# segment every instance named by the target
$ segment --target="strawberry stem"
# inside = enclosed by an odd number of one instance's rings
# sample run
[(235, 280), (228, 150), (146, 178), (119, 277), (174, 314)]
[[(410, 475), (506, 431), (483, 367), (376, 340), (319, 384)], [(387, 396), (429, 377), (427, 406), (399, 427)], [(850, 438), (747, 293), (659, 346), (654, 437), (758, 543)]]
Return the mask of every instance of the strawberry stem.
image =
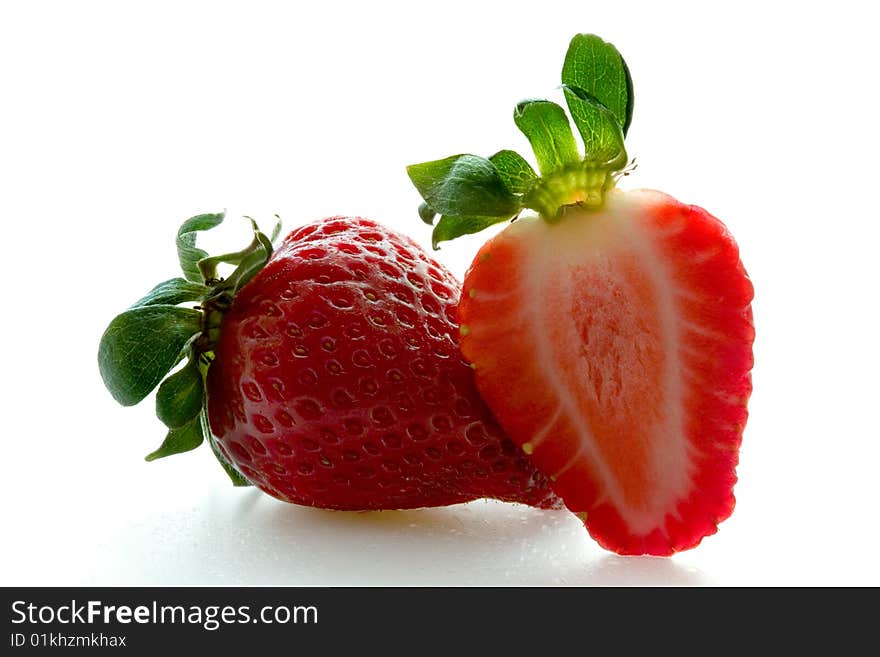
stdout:
[(537, 180), (533, 187), (523, 198), (523, 206), (533, 209), (546, 219), (552, 221), (561, 216), (565, 207), (573, 205), (590, 208), (600, 208), (604, 202), (605, 192), (614, 187), (615, 182), (614, 171), (604, 168), (597, 168), (588, 162), (581, 162), (574, 166), (569, 167)]

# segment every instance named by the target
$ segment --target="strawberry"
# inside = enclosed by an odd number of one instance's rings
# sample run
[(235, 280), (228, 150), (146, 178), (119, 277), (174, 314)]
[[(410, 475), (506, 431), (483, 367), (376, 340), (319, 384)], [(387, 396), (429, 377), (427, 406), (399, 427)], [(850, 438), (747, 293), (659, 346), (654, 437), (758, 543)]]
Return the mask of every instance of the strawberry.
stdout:
[(615, 47), (592, 35), (577, 35), (571, 42), (563, 70), (563, 94), (586, 147), (581, 157), (563, 107), (548, 101), (525, 101), (513, 117), (534, 148), (541, 176), (518, 154), (505, 150), (487, 159), (467, 154), (411, 166), (408, 173), (425, 200), (420, 212), (425, 221), (442, 214), (433, 232), (435, 244), (512, 217), (517, 220), (482, 246), (465, 278), (460, 308), (462, 353), (475, 369), (477, 388), (508, 435), (552, 482), (555, 491), (603, 547), (622, 554), (668, 555), (695, 546), (733, 512), (738, 457), (751, 389), (753, 326), (751, 307), (753, 289), (732, 236), (721, 222), (699, 207), (683, 204), (660, 192), (616, 190), (617, 180), (629, 172), (623, 138), (632, 116), (632, 86), (628, 69)]
[[(192, 450), (206, 438), (235, 483), (250, 484), (283, 501), (334, 509), (386, 509), (445, 505), (486, 497), (547, 507), (558, 504), (546, 480), (503, 434), (476, 392), (472, 371), (461, 358), (456, 341), (458, 281), (412, 241), (370, 220), (337, 216), (297, 228), (274, 250), (270, 240), (254, 226), (255, 241), (244, 251), (212, 258), (195, 247), (195, 232), (217, 226), (223, 215), (202, 215), (185, 222), (177, 241), (186, 278), (166, 281), (112, 322), (102, 340), (98, 361), (107, 387), (123, 405), (139, 402), (180, 359), (189, 359), (159, 386), (156, 412), (170, 430), (164, 443), (148, 460)], [(224, 262), (239, 266), (226, 280), (217, 277), (217, 266)], [(179, 307), (180, 302), (199, 301), (197, 309)]]
[(751, 345), (754, 334), (750, 305), (753, 289), (739, 260), (737, 246), (722, 224), (702, 209), (684, 205), (659, 192), (611, 190), (601, 210), (575, 211), (556, 226), (536, 217), (520, 220), (483, 246), (465, 281), (461, 314), (463, 325), (462, 352), (475, 366), (479, 390), (510, 436), (555, 483), (555, 488), (571, 510), (583, 515), (590, 532), (607, 548), (626, 554), (666, 554), (695, 545), (733, 511), (735, 471), (750, 389)]
[(458, 353), (456, 312), (459, 282), (411, 240), (367, 219), (337, 217), (302, 227), (290, 234), (264, 269), (240, 294), (225, 317), (207, 382), (209, 418), (221, 452), (251, 481), (268, 493), (286, 501), (337, 509), (402, 508), (451, 504), (486, 496), (535, 504), (552, 502), (547, 482), (506, 439), (475, 391), (472, 371)]

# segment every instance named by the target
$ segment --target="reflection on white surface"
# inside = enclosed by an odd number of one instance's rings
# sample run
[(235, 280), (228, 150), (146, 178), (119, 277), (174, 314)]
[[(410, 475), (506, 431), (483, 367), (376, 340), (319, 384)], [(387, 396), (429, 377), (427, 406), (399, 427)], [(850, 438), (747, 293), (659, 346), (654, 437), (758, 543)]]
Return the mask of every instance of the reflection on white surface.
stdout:
[[(604, 552), (590, 540), (581, 524), (568, 511), (541, 511), (518, 505), (484, 501), (450, 507), (407, 511), (335, 512), (283, 504), (254, 491), (218, 491), (206, 498), (205, 507), (159, 521), (155, 518), (131, 528), (124, 537), (125, 545), (114, 551), (121, 559), (94, 579), (135, 584), (378, 585), (700, 585), (712, 583), (702, 572), (667, 559), (615, 557)], [(133, 561), (141, 564), (139, 571), (131, 569)]]

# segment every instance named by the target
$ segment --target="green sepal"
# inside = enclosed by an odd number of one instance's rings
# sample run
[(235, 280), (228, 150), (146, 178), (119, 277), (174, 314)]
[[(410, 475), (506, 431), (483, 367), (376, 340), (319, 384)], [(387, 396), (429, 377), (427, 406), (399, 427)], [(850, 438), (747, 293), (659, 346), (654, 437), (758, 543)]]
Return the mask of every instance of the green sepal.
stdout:
[(586, 91), (564, 85), (563, 89), (571, 114), (584, 142), (585, 152), (584, 160), (598, 167), (622, 168), (626, 163), (627, 159), (622, 128), (614, 114), (597, 99), (589, 95)]
[(98, 356), (99, 369), (105, 385), (116, 401), (125, 406), (137, 404), (151, 392), (177, 363), (184, 347), (201, 329), (202, 315), (199, 311), (165, 304), (133, 308), (117, 316), (110, 324), (101, 338)]
[(145, 461), (152, 461), (169, 456), (190, 451), (200, 446), (204, 439), (202, 427), (200, 419), (198, 415), (180, 427), (170, 429), (160, 447), (145, 457)]
[[(634, 98), (632, 79), (628, 68), (623, 58), (613, 45), (592, 34), (578, 34), (571, 40), (562, 69), (562, 84), (583, 90), (608, 108), (617, 119), (625, 137), (632, 120)], [(579, 119), (574, 115), (574, 119), (577, 124)]]
[[(254, 234), (251, 244), (243, 250), (214, 257), (196, 247), (197, 232), (214, 228), (224, 220), (224, 213), (198, 215), (185, 221), (177, 233), (177, 252), (185, 278), (174, 278), (160, 283), (125, 312), (114, 318), (102, 336), (98, 354), (99, 368), (106, 387), (120, 404), (127, 406), (140, 402), (162, 381), (156, 396), (156, 414), (170, 428), (161, 446), (145, 458), (149, 461), (194, 449), (206, 440), (229, 478), (237, 486), (251, 485), (222, 455), (211, 432), (207, 416), (204, 383), (224, 314), (230, 309), (237, 292), (265, 266), (274, 251), (273, 243), (281, 234), (280, 216), (268, 238), (251, 218)], [(235, 270), (226, 278), (218, 277), (217, 267), (220, 263), (235, 265)], [(183, 308), (178, 305), (190, 301), (200, 301), (196, 308)], [(180, 370), (166, 377), (186, 357), (190, 359)]]
[(265, 266), (273, 253), (273, 248), (270, 238), (261, 232), (253, 220), (254, 240), (251, 246), (243, 252), (236, 269), (222, 284), (217, 287), (217, 291), (229, 291), (233, 296)]
[(524, 194), (529, 191), (537, 179), (537, 175), (531, 166), (524, 158), (514, 151), (510, 150), (501, 150), (488, 158), (496, 167), (504, 185), (512, 194)]
[(190, 359), (181, 369), (166, 378), (159, 387), (156, 397), (156, 416), (169, 428), (181, 427), (198, 415), (201, 410), (204, 400), (204, 384), (202, 376), (195, 361)]
[(254, 222), (255, 239), (262, 248), (256, 247), (253, 252), (247, 255), (242, 261), (239, 267), (230, 278), (235, 280), (235, 284), (232, 291), (234, 295), (257, 274), (261, 270), (265, 267), (272, 255), (273, 251), (273, 246), (269, 237), (262, 233)]
[(211, 431), (206, 409), (203, 409), (199, 416), (203, 434), (211, 448), (211, 449), (219, 463), (235, 487), (246, 487), (252, 485), (234, 466), (227, 461), (219, 450), (216, 444), (216, 440)]
[(409, 177), (431, 210), (442, 215), (508, 217), (521, 209), (518, 198), (509, 191), (495, 165), (489, 159), (469, 154), (462, 154), (439, 160), (407, 166)]
[(432, 235), (432, 246), (436, 251), (440, 242), (454, 239), (463, 235), (477, 233), (495, 224), (511, 219), (517, 213), (504, 217), (459, 217), (443, 215), (435, 226)]
[[(270, 243), (274, 244), (281, 232), (282, 226), (282, 222), (281, 217), (277, 214), (275, 214), (276, 222), (273, 227), (273, 229), (268, 238)], [(259, 230), (258, 226), (255, 220), (250, 217), (245, 215), (244, 218), (249, 220), (252, 224), (255, 232)]]
[(189, 281), (178, 277), (163, 282), (157, 285), (146, 295), (133, 304), (131, 308), (153, 305), (177, 305), (185, 302), (201, 300), (209, 292), (209, 288), (199, 283)]
[(519, 103), (514, 112), (514, 120), (517, 126), (529, 140), (536, 157), (541, 175), (546, 176), (579, 162), (580, 157), (570, 124), (563, 108), (555, 103), (544, 100), (527, 100)]
[(193, 282), (200, 283), (205, 282), (198, 267), (198, 262), (208, 256), (205, 251), (195, 246), (198, 232), (208, 230), (222, 223), (225, 213), (198, 215), (190, 218), (182, 224), (178, 232), (176, 242), (180, 265), (186, 279)]
[(282, 227), (282, 221), (280, 216), (275, 214), (276, 222), (269, 238), (270, 243), (274, 245), (281, 233)]
[[(246, 217), (251, 223), (254, 235), (251, 244), (246, 248), (240, 251), (202, 258), (197, 265), (201, 276), (204, 280), (216, 282), (212, 288), (212, 297), (224, 292), (233, 296), (259, 271), (265, 266), (272, 254), (274, 249), (272, 241), (280, 231), (280, 219), (273, 232), (273, 238), (268, 237), (260, 231), (258, 225), (253, 219)], [(231, 276), (222, 281), (217, 281), (217, 266), (222, 263), (237, 265)]]
[[(614, 46), (593, 35), (578, 34), (570, 42), (562, 70), (563, 92), (572, 117), (586, 148), (581, 156), (566, 110), (549, 100), (526, 100), (516, 106), (513, 121), (530, 142), (538, 164), (539, 178), (526, 160), (513, 151), (501, 150), (487, 160), (471, 155), (461, 155), (409, 167), (407, 172), (425, 201), (419, 208), (419, 216), (424, 223), (434, 226), (432, 241), (435, 250), (439, 243), (466, 234), (478, 232), (493, 224), (516, 217), (523, 208), (534, 210), (547, 222), (559, 222), (568, 206), (597, 209), (603, 206), (606, 193), (613, 187), (628, 161), (623, 139), (632, 119), (633, 102), (632, 81), (627, 65)], [(483, 204), (474, 199), (480, 194), (487, 197), (487, 189), (496, 197)], [(498, 202), (498, 197), (512, 199), (507, 204)]]
[(433, 225), (435, 219), (438, 214), (426, 203), (424, 202), (419, 205), (418, 210), (419, 215), (421, 220), (428, 225)]

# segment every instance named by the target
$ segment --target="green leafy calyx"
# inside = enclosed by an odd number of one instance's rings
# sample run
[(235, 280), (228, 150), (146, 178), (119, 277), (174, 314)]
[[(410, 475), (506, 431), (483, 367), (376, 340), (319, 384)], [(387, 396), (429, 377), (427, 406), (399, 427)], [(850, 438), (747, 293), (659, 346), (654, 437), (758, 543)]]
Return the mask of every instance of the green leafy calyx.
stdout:
[[(145, 458), (149, 461), (192, 450), (206, 441), (235, 485), (249, 484), (223, 457), (217, 448), (207, 420), (205, 378), (212, 361), (224, 314), (229, 310), (238, 291), (265, 266), (273, 252), (272, 243), (280, 232), (280, 220), (268, 238), (251, 219), (254, 237), (251, 244), (242, 250), (212, 257), (195, 245), (198, 233), (215, 227), (223, 221), (224, 213), (198, 215), (184, 222), (177, 234), (177, 251), (183, 277), (170, 279), (159, 284), (110, 322), (101, 339), (98, 354), (99, 369), (106, 387), (119, 403), (126, 406), (137, 404), (158, 387), (156, 398), (156, 415), (169, 429), (162, 445)], [(227, 278), (219, 277), (218, 267), (222, 264), (235, 266)]]
[[(615, 47), (595, 35), (579, 34), (571, 40), (562, 69), (562, 91), (568, 110), (549, 100), (527, 100), (519, 103), (514, 110), (514, 122), (530, 143), (540, 176), (520, 154), (510, 150), (503, 150), (488, 158), (465, 154), (409, 166), (407, 174), (425, 201), (418, 209), (421, 220), (434, 226), (432, 241), (435, 249), (440, 242), (480, 231), (496, 223), (513, 219), (524, 209), (533, 209), (548, 221), (558, 220), (570, 205), (593, 208), (603, 206), (605, 193), (614, 186), (627, 164), (624, 137), (631, 122), (633, 107), (632, 81), (626, 63)], [(571, 126), (572, 121), (580, 135), (584, 151), (579, 150)]]

